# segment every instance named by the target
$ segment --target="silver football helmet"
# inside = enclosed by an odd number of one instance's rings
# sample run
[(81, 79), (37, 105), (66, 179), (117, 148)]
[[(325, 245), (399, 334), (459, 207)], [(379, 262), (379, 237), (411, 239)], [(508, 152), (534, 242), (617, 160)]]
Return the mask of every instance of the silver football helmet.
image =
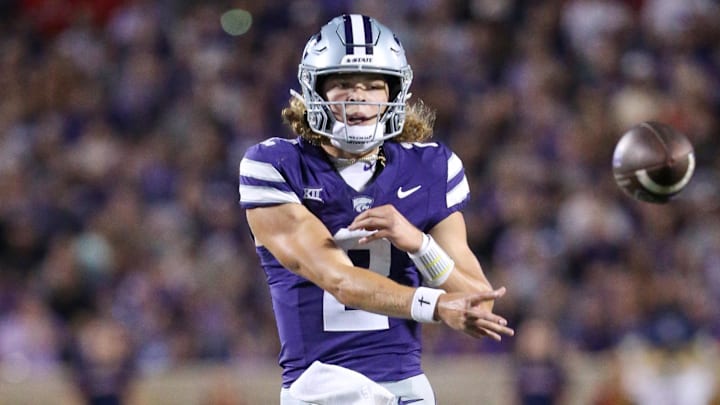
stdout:
[[(402, 131), (405, 120), (405, 110), (408, 93), (413, 76), (411, 68), (407, 62), (403, 46), (392, 31), (372, 18), (363, 15), (351, 14), (336, 17), (321, 28), (320, 32), (311, 37), (305, 47), (299, 68), (298, 77), (302, 90), (302, 98), (307, 110), (307, 121), (313, 131), (331, 139), (331, 144), (349, 153), (364, 153), (382, 144), (384, 140), (399, 135)], [(370, 103), (359, 101), (328, 102), (319, 92), (323, 76), (341, 73), (377, 73), (385, 76), (390, 88), (389, 103)], [(378, 117), (375, 127), (361, 128), (338, 122), (330, 109), (330, 105), (340, 105), (344, 116), (347, 106), (352, 104), (370, 104), (378, 106)]]

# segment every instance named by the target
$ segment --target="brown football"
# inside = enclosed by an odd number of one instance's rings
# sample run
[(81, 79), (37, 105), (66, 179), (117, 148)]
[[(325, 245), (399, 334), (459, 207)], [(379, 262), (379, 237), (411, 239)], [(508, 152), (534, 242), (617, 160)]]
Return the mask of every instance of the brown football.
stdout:
[(693, 175), (695, 167), (695, 158), (692, 144), (686, 136), (667, 124), (651, 121), (636, 125), (623, 134), (615, 147), (612, 164), (614, 177), (617, 184), (624, 192), (636, 199), (647, 202), (656, 203), (666, 203), (686, 187)]

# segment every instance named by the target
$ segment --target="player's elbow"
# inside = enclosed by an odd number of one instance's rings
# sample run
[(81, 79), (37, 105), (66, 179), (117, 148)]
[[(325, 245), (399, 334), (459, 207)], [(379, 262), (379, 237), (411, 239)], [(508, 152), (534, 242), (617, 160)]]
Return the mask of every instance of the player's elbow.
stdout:
[(334, 277), (322, 288), (332, 295), (338, 302), (347, 307), (358, 308), (363, 305), (363, 297), (364, 295), (360, 287), (357, 282), (349, 277), (344, 277), (340, 276), (338, 277)]
[(296, 267), (295, 272), (311, 281), (319, 287), (333, 296), (337, 301), (346, 306), (353, 306), (358, 300), (358, 288), (355, 282), (347, 274), (342, 271), (338, 270), (339, 265), (337, 264), (326, 266), (319, 266), (316, 262), (313, 269), (307, 268), (300, 264)]
[(351, 281), (346, 278), (339, 278), (329, 282), (324, 289), (334, 297), (340, 303), (348, 307), (355, 307), (357, 304), (357, 300), (358, 294)]

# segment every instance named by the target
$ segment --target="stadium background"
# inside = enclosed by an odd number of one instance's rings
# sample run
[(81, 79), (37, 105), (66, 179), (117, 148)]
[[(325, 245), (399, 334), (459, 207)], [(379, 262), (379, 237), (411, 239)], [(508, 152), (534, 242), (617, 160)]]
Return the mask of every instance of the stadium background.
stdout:
[[(431, 324), (425, 331), (426, 364), (442, 403), (530, 403), (527, 398), (558, 396), (573, 404), (661, 403), (652, 394), (684, 404), (717, 402), (720, 326), (720, 131), (720, 8), (714, 0), (442, 0), (372, 1), (4, 0), (0, 8), (0, 404), (81, 403), (83, 396), (109, 398), (126, 388), (126, 403), (244, 404), (276, 402), (280, 370), (274, 365), (278, 347), (268, 294), (237, 199), (237, 167), (245, 147), (270, 136), (287, 136), (278, 114), (296, 85), (296, 66), (306, 39), (331, 17), (346, 11), (367, 13), (394, 29), (405, 45), (414, 71), (413, 97), (437, 109), (436, 139), (447, 143), (463, 158), (471, 183), (472, 201), (467, 213), (470, 240), (493, 284), (509, 287), (496, 309), (518, 329), (518, 335), (499, 344), (473, 340)], [(627, 127), (646, 119), (662, 120), (687, 134), (695, 145), (698, 167), (690, 186), (670, 205), (656, 206), (629, 200), (613, 183), (610, 167), (613, 144)], [(248, 10), (254, 19), (246, 33), (232, 37), (222, 30), (219, 16), (233, 8)]]

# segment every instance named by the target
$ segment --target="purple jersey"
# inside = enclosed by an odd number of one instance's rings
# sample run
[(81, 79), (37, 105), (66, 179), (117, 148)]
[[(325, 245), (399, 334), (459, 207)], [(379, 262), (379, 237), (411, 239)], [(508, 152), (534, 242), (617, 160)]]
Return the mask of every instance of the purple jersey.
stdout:
[[(469, 191), (461, 160), (445, 146), (438, 143), (408, 143), (386, 142), (383, 147), (387, 163), (380, 174), (360, 192), (346, 184), (322, 149), (301, 139), (272, 138), (250, 148), (240, 164), (240, 204), (245, 209), (287, 203), (303, 204), (322, 221), (356, 266), (368, 268), (401, 284), (412, 286), (420, 286), (420, 275), (406, 253), (397, 249), (384, 239), (360, 246), (356, 241), (364, 232), (350, 232), (346, 228), (359, 213), (371, 207), (391, 204), (413, 224), (425, 232), (467, 203)], [(420, 374), (420, 325), (411, 320), (393, 318), (346, 307), (329, 294), (307, 280), (284, 268), (265, 247), (259, 246), (257, 251), (269, 284), (281, 345), (279, 362), (283, 369), (283, 385), (287, 387), (315, 360), (338, 365), (357, 371), (378, 382), (396, 381)]]

